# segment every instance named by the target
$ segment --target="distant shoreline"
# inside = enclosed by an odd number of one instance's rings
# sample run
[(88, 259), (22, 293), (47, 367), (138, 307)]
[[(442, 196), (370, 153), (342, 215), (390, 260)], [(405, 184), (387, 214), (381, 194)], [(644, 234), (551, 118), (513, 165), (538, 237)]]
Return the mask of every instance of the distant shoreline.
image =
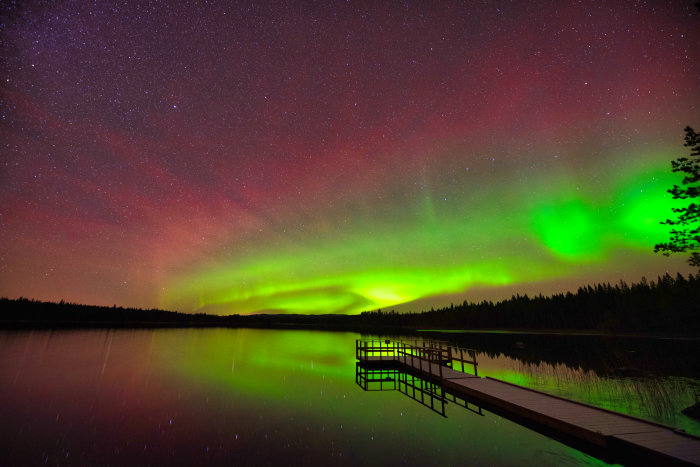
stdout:
[(567, 329), (569, 330), (545, 329), (417, 329), (418, 332), (433, 333), (456, 334), (483, 334), (512, 335), (542, 335), (596, 337), (627, 338), (653, 339), (674, 340), (681, 340), (700, 341), (700, 335), (681, 334), (673, 333), (669, 334), (629, 332), (613, 332), (589, 330), (585, 330)]
[[(206, 328), (235, 329), (302, 330), (311, 330), (341, 332), (354, 332), (370, 334), (385, 334), (458, 335), (473, 335), (554, 336), (599, 337), (610, 338), (672, 340), (700, 341), (700, 334), (666, 333), (616, 332), (601, 330), (579, 329), (467, 329), (455, 328), (441, 329), (419, 328), (412, 326), (378, 325), (355, 323), (312, 323), (294, 322), (294, 318), (310, 316), (329, 316), (354, 317), (360, 315), (252, 315), (243, 317), (240, 323), (222, 323), (192, 320), (164, 321), (102, 320), (26, 320), (19, 319), (9, 320), (4, 319), (0, 320), (0, 331), (65, 330), (134, 329), (202, 329)], [(258, 322), (254, 317), (267, 318)], [(280, 320), (274, 318), (286, 318)]]
[(574, 293), (530, 297), (517, 295), (500, 302), (464, 303), (417, 313), (397, 313), (393, 311), (367, 311), (357, 315), (337, 314), (297, 314), (211, 315), (203, 313), (190, 314), (172, 311), (84, 305), (64, 302), (46, 302), (24, 298), (14, 299), (0, 298), (0, 329), (65, 328), (172, 328), (195, 327), (314, 329), (370, 333), (405, 332), (416, 333), (545, 334), (623, 337), (646, 337), (665, 339), (700, 339), (700, 273), (686, 277), (665, 275), (652, 282), (644, 279), (638, 284), (600, 284), (581, 287)]
[(306, 324), (276, 323), (265, 325), (250, 323), (238, 325), (231, 325), (197, 322), (149, 322), (127, 321), (42, 321), (14, 320), (12, 321), (0, 321), (0, 331), (19, 330), (63, 330), (118, 329), (199, 329), (208, 328), (231, 329), (308, 330), (342, 332), (355, 332), (375, 334), (396, 333), (425, 334), (444, 334), (515, 335), (599, 337), (610, 338), (673, 340), (700, 341), (700, 335), (683, 334), (637, 333), (613, 332), (589, 330), (523, 329), (419, 329), (407, 326), (352, 326), (346, 327)]

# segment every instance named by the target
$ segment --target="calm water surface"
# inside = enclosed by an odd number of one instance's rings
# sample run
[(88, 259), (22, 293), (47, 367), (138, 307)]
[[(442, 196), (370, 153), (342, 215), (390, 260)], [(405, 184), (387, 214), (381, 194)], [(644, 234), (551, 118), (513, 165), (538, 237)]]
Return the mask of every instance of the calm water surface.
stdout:
[[(446, 406), (446, 419), (396, 391), (366, 392), (355, 384), (355, 334), (312, 331), (273, 331), (234, 329), (177, 329), (173, 330), (107, 330), (0, 332), (0, 450), (5, 464), (167, 464), (243, 463), (248, 464), (366, 464), (455, 465), (474, 464), (513, 465), (584, 465), (601, 463), (592, 457), (486, 411), (482, 417), (453, 404)], [(669, 418), (668, 412), (687, 402), (699, 384), (693, 376), (627, 377), (604, 377), (593, 371), (560, 364), (534, 363), (488, 349), (479, 352), (480, 374), (489, 375), (632, 412), (650, 404), (658, 407), (645, 415), (698, 431), (696, 424), (678, 413)], [(666, 402), (653, 402), (659, 391)]]

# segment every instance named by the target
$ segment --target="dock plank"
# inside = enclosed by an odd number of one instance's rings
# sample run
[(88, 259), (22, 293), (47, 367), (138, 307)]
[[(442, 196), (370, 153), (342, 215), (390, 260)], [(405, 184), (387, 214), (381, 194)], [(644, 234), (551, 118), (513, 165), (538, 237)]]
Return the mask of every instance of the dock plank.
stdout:
[(628, 434), (615, 435), (615, 438), (619, 439), (631, 444), (642, 446), (647, 449), (661, 452), (667, 455), (681, 460), (691, 464), (700, 465), (700, 450), (698, 447), (697, 440), (693, 437), (676, 433), (662, 432), (658, 433)]
[(506, 415), (510, 414), (561, 433), (604, 448), (611, 448), (618, 445), (644, 459), (647, 454), (652, 455), (649, 459), (670, 463), (700, 465), (700, 438), (679, 432), (669, 427), (584, 404), (491, 378), (485, 378), (467, 374), (444, 365), (404, 356), (384, 357), (363, 357), (358, 360), (366, 363), (394, 365), (423, 376), (444, 387), (454, 395), (474, 403), (485, 403)]

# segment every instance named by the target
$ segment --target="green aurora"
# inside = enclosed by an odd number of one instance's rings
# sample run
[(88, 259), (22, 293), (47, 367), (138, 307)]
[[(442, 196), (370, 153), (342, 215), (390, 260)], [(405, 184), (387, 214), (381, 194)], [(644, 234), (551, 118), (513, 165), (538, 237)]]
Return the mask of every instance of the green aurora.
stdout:
[[(509, 172), (489, 173), (490, 187), (472, 179), (479, 168), (465, 172), (465, 180), (443, 180), (439, 174), (426, 177), (425, 187), (412, 196), (399, 196), (402, 186), (389, 184), (379, 199), (401, 199), (390, 204), (391, 216), (386, 215), (387, 201), (368, 209), (376, 199), (366, 195), (364, 209), (372, 212), (359, 222), (346, 223), (296, 236), (293, 240), (278, 242), (273, 249), (254, 242), (236, 246), (237, 256), (222, 254), (176, 278), (163, 296), (163, 306), (222, 314), (267, 312), (278, 313), (353, 313), (394, 306), (433, 296), (464, 293), (464, 299), (471, 299), (469, 289), (475, 287), (488, 288), (574, 276), (587, 267), (632, 269), (652, 257), (653, 245), (667, 238), (668, 230), (660, 221), (668, 217), (677, 202), (665, 191), (680, 179), (670, 172), (667, 161), (672, 158), (673, 150), (654, 150), (624, 161), (620, 158), (575, 177), (570, 170), (526, 170), (511, 166)], [(335, 205), (357, 221), (357, 200)]]

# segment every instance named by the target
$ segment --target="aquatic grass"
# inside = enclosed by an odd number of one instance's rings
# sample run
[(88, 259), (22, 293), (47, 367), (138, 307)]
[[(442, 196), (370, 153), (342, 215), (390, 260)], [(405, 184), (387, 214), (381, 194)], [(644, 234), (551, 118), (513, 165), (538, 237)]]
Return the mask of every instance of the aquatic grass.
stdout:
[(682, 429), (689, 433), (700, 436), (700, 422), (682, 414), (681, 410), (694, 403), (696, 393), (700, 388), (700, 382), (695, 378), (645, 374), (641, 376), (628, 376), (600, 375), (594, 371), (562, 364), (536, 363), (526, 362), (503, 355), (491, 356), (480, 352), (477, 357), (481, 374), (584, 403)]

